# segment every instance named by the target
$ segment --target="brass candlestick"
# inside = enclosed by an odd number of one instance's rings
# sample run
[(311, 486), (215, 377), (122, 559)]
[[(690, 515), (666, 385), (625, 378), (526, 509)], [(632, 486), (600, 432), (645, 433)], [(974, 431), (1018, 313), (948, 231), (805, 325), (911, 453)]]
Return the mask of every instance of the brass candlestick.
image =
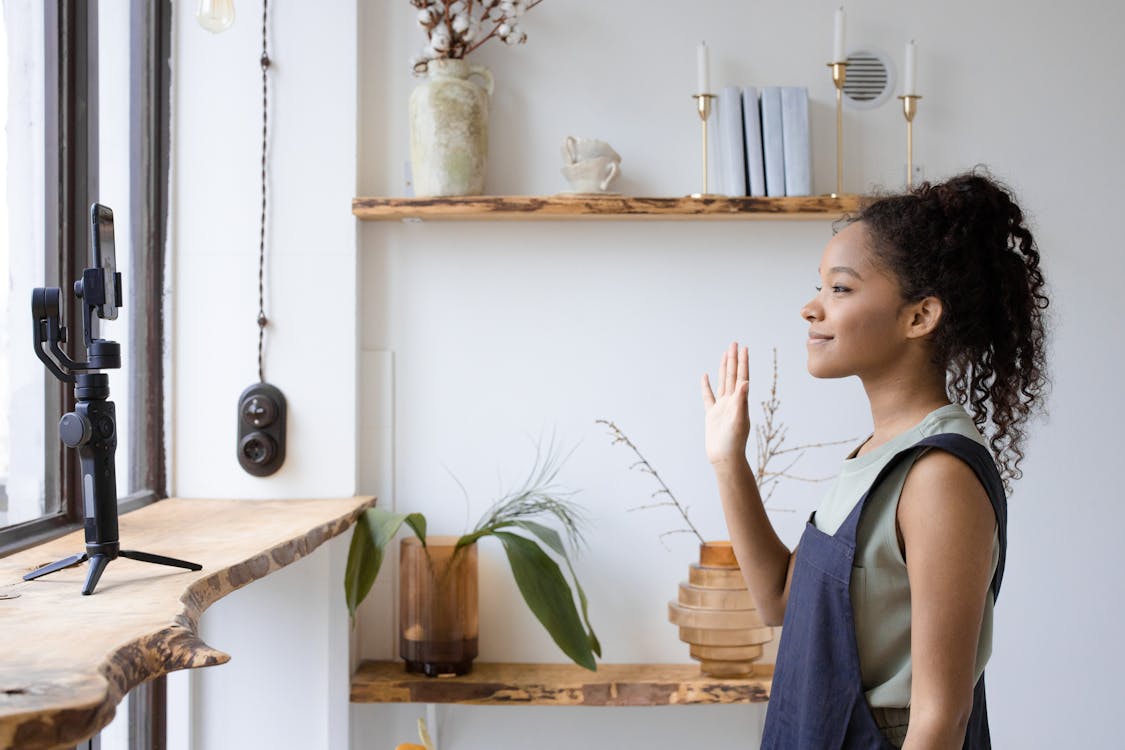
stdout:
[(702, 198), (710, 195), (708, 188), (708, 121), (712, 107), (712, 100), (716, 98), (714, 94), (706, 93), (692, 95), (697, 104), (697, 111), (701, 121), (702, 143), (702, 164), (703, 188), (701, 193), (691, 193), (690, 198)]
[(848, 64), (845, 60), (826, 64), (831, 68), (832, 79), (836, 90), (836, 135), (837, 169), (836, 191), (830, 197), (837, 197), (843, 194), (842, 182), (843, 160), (842, 98), (846, 77), (846, 71)]
[(907, 179), (906, 183), (909, 190), (913, 185), (913, 171), (912, 156), (913, 146), (912, 123), (917, 110), (916, 101), (922, 98), (920, 95), (911, 94), (908, 94), (896, 97), (903, 102), (903, 111), (907, 126)]

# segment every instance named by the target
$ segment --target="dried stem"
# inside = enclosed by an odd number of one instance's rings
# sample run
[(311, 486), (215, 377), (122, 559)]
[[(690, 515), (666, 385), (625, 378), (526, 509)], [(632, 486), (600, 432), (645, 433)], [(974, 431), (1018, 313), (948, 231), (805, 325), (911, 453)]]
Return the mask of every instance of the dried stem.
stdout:
[[(607, 426), (613, 435), (615, 444), (622, 443), (632, 450), (639, 460), (629, 468), (651, 474), (660, 485), (661, 489), (652, 495), (666, 494), (679, 512), (688, 528), (675, 530), (661, 535), (661, 537), (674, 533), (693, 533), (702, 545), (705, 540), (691, 521), (684, 506), (678, 500), (664, 482), (657, 472), (627, 436), (612, 421), (601, 419), (596, 420), (596, 422)], [(669, 503), (661, 503), (657, 505), (666, 505)]]
[[(769, 398), (761, 403), (762, 413), (762, 421), (756, 428), (756, 444), (757, 466), (755, 473), (760, 491), (768, 485), (770, 489), (763, 499), (763, 503), (771, 497), (779, 479), (783, 478), (806, 482), (821, 482), (832, 477), (811, 478), (794, 475), (789, 472), (809, 449), (827, 447), (854, 442), (854, 438), (844, 440), (804, 444), (784, 447), (787, 431), (786, 426), (777, 420), (781, 403), (777, 395), (778, 376), (777, 351), (775, 347), (772, 352), (772, 378)], [(797, 456), (779, 471), (770, 471), (770, 465), (778, 456), (797, 452)]]

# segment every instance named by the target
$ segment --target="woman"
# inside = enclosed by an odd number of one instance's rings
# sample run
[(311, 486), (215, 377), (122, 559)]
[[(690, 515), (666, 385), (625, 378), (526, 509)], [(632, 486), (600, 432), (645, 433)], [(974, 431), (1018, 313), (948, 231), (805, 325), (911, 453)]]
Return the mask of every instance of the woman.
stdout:
[(1046, 384), (1042, 311), (1048, 304), (1034, 240), (1009, 192), (986, 176), (975, 172), (870, 203), (828, 243), (820, 262), (821, 287), (800, 313), (808, 323), (808, 369), (816, 378), (860, 377), (870, 405), (874, 431), (850, 456), (792, 554), (772, 530), (745, 455), (748, 435), (748, 354), (735, 343), (722, 356), (717, 395), (703, 376), (707, 455), (713, 465), (734, 550), (759, 609), (770, 624), (784, 624), (762, 748), (989, 748), (982, 670), (991, 650), (992, 610), (1003, 572), (1007, 481), (1019, 477), (1024, 425)]

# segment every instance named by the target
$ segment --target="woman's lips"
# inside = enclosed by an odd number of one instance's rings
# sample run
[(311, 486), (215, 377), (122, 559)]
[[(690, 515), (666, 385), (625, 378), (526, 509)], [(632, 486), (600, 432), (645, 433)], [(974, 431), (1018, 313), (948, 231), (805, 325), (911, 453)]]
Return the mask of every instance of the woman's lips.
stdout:
[(809, 334), (807, 345), (817, 345), (824, 344), (832, 340), (833, 337), (820, 334)]

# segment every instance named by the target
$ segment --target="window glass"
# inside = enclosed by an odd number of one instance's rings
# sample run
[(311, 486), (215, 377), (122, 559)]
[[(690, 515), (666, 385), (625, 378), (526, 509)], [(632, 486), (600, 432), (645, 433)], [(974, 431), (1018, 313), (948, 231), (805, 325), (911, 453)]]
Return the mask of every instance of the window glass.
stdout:
[(32, 352), (30, 298), (33, 287), (46, 285), (45, 228), (45, 147), (44, 20), (42, 4), (36, 0), (6, 0), (0, 20), (0, 120), (5, 128), (0, 136), (0, 284), (0, 526), (32, 520), (58, 511), (58, 499), (45, 490), (46, 370)]
[(110, 399), (116, 406), (118, 433), (116, 472), (119, 499), (140, 488), (130, 487), (129, 380), (129, 369), (136, 361), (129, 339), (129, 319), (138, 313), (132, 293), (139, 281), (130, 274), (132, 208), (130, 204), (130, 2), (101, 2), (98, 6), (98, 194), (94, 199), (114, 210), (117, 269), (122, 273), (124, 305), (115, 321), (100, 321), (100, 336), (121, 343), (122, 369), (107, 371), (110, 379)]

